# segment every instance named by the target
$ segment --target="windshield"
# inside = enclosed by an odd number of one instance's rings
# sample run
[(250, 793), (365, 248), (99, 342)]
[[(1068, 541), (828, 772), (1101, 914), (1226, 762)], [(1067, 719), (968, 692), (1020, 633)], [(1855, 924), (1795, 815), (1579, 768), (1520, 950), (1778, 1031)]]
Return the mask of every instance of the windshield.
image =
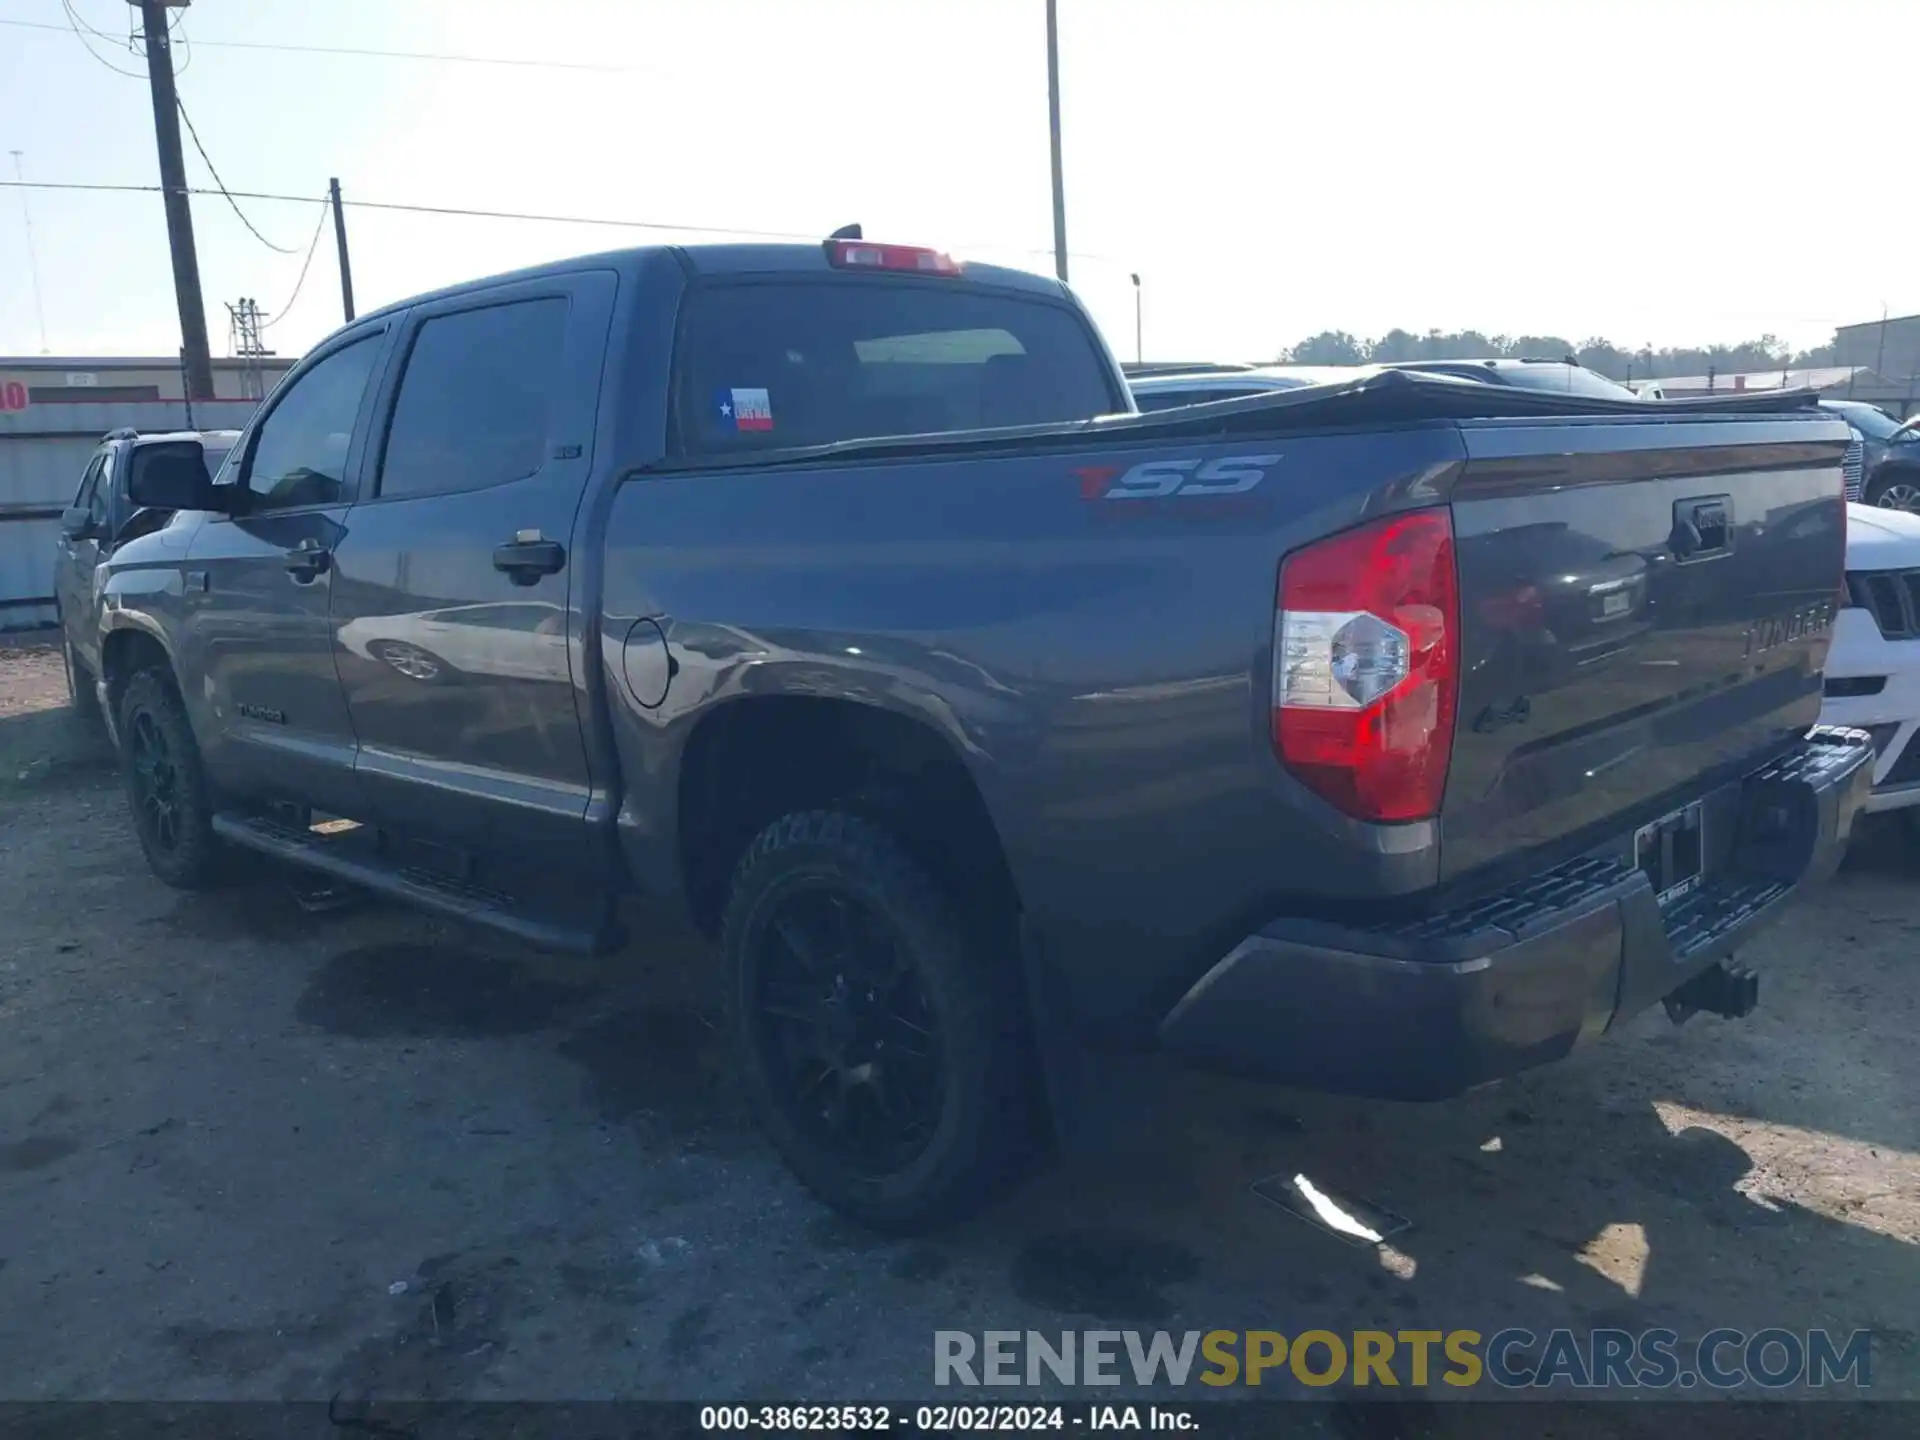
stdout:
[(1548, 365), (1515, 365), (1503, 367), (1497, 372), (1498, 379), (1515, 387), (1617, 400), (1637, 398), (1633, 391), (1593, 371), (1574, 365), (1552, 364)]
[(1303, 388), (1309, 383), (1303, 379), (1270, 380), (1257, 384), (1196, 384), (1164, 387), (1146, 386), (1135, 388), (1134, 396), (1137, 407), (1142, 411), (1156, 411), (1228, 399), (1275, 393), (1296, 388)]
[(1861, 402), (1832, 403), (1827, 407), (1837, 412), (1868, 439), (1884, 442), (1891, 440), (1902, 430), (1901, 425), (1875, 406)]

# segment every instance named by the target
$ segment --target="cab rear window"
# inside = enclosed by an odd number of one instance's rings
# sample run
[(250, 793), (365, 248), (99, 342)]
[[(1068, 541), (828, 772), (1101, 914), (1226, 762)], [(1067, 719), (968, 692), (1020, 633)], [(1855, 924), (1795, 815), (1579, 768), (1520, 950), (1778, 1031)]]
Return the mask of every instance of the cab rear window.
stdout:
[(1113, 388), (1104, 353), (1084, 320), (1068, 307), (943, 284), (865, 279), (835, 282), (748, 282), (695, 289), (685, 302), (676, 357), (674, 396), (678, 449), (685, 454), (724, 454), (840, 441), (1085, 419), (1124, 408)]

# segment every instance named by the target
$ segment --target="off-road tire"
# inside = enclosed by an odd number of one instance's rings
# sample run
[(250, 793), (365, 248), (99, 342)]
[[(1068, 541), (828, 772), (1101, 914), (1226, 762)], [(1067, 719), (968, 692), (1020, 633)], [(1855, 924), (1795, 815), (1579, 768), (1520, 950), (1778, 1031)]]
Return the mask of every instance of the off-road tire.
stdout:
[[(213, 802), (187, 712), (171, 677), (156, 669), (137, 671), (126, 683), (117, 708), (121, 767), (134, 827), (151, 869), (166, 884), (184, 890), (208, 889), (230, 876), (230, 853), (212, 831)], [(169, 773), (169, 792), (165, 801), (172, 823), (159, 823), (152, 767), (162, 763)], [(152, 746), (156, 739), (165, 752), (157, 761)]]
[[(797, 1177), (830, 1207), (871, 1228), (897, 1234), (921, 1232), (957, 1220), (980, 1207), (1015, 1174), (1034, 1146), (1036, 1102), (1024, 1045), (1025, 1019), (1017, 968), (1010, 957), (988, 956), (957, 918), (951, 900), (893, 836), (871, 821), (831, 810), (789, 813), (755, 838), (734, 872), (721, 931), (733, 1046), (749, 1102), (778, 1151)], [(796, 1100), (762, 1027), (751, 1023), (770, 925), (785, 895), (824, 888), (842, 892), (891, 930), (893, 953), (917, 981), (935, 1026), (945, 1083), (931, 1137), (917, 1155), (894, 1173), (866, 1174), (811, 1136), (794, 1113)]]

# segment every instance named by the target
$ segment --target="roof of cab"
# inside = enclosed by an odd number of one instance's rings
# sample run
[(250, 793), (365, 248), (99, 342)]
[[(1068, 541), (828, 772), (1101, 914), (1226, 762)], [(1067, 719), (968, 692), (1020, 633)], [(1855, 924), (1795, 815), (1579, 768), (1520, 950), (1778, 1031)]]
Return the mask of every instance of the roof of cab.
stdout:
[(233, 429), (158, 431), (147, 432), (122, 429), (107, 433), (102, 442), (128, 441), (138, 446), (161, 442), (196, 441), (205, 444), (225, 444), (230, 446), (238, 439), (241, 431)]
[[(494, 286), (589, 270), (615, 270), (626, 274), (646, 263), (670, 255), (691, 274), (706, 275), (795, 274), (858, 274), (829, 265), (824, 243), (795, 243), (719, 244), (637, 247), (572, 257), (501, 274), (477, 278), (402, 299), (356, 318), (354, 326), (416, 305)], [(940, 277), (940, 283), (986, 286), (1060, 299), (1067, 293), (1064, 284), (1048, 276), (1010, 268), (966, 262), (959, 277)], [(903, 278), (894, 272), (865, 272), (876, 278)]]

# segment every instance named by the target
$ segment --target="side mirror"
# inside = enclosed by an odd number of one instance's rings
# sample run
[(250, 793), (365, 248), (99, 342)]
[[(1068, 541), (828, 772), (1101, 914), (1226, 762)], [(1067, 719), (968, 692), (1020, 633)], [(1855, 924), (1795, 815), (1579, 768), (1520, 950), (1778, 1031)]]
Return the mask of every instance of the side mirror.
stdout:
[(68, 507), (63, 512), (60, 519), (61, 532), (68, 539), (77, 541), (96, 537), (91, 511), (85, 507)]
[(134, 451), (128, 479), (128, 497), (135, 507), (171, 510), (211, 510), (219, 508), (207, 470), (202, 446), (196, 441), (170, 441), (143, 446)]

